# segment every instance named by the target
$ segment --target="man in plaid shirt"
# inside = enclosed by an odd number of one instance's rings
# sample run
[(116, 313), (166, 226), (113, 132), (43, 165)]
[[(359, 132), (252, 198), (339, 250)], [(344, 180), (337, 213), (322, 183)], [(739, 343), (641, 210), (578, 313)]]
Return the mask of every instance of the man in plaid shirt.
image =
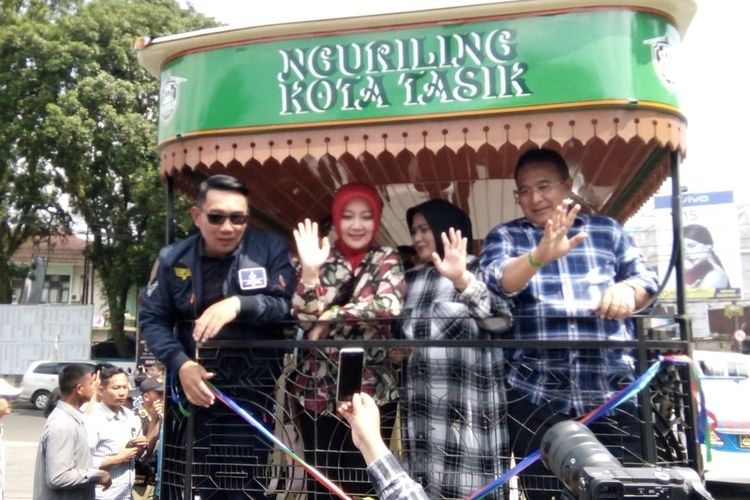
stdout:
[[(551, 149), (529, 150), (520, 157), (515, 170), (516, 199), (525, 217), (496, 226), (488, 234), (479, 260), (489, 289), (512, 299), (517, 317), (512, 338), (531, 341), (557, 341), (580, 340), (628, 340), (633, 338), (634, 327), (628, 316), (648, 304), (658, 286), (656, 273), (647, 266), (641, 253), (617, 222), (608, 217), (580, 213), (580, 205), (570, 206), (569, 199), (573, 183), (564, 159)], [(581, 416), (597, 406), (634, 379), (634, 360), (628, 350), (608, 348), (564, 349), (525, 348), (507, 351), (509, 432), (517, 461), (537, 449), (542, 435), (556, 422)], [(636, 461), (641, 454), (637, 409), (631, 405), (591, 427), (602, 443), (616, 447), (609, 450), (626, 463)], [(527, 472), (523, 482), (527, 498), (550, 498), (548, 487), (532, 483), (532, 475), (545, 473), (540, 464)]]
[(85, 417), (84, 421), (89, 447), (92, 453), (94, 466), (108, 471), (113, 482), (109, 488), (96, 487), (96, 500), (131, 500), (134, 481), (134, 461), (143, 451), (147, 444), (147, 439), (142, 435), (140, 419), (124, 404), (130, 391), (126, 372), (121, 368), (114, 366), (108, 366), (101, 369), (99, 393), (100, 402), (95, 405), (91, 413)]
[(343, 402), (339, 404), (338, 413), (350, 424), (353, 443), (360, 450), (367, 466), (367, 472), (379, 500), (428, 500), (429, 498), (420, 484), (411, 479), (390, 451), (381, 437), (380, 428), (380, 413), (377, 405), (371, 396), (365, 393), (358, 393), (353, 395), (351, 402)]

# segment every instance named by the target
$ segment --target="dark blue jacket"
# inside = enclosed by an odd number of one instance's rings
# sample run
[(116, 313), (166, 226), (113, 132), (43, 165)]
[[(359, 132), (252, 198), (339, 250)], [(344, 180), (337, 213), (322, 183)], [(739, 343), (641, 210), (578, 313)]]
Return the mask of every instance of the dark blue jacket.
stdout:
[[(193, 323), (203, 311), (198, 309), (203, 303), (203, 289), (201, 263), (201, 234), (195, 234), (180, 242), (167, 246), (160, 251), (156, 276), (145, 289), (139, 315), (139, 326), (149, 348), (174, 374), (180, 366), (194, 356), (194, 343), (192, 339)], [(281, 237), (264, 231), (248, 228), (243, 238), (231, 257), (233, 261), (226, 276), (222, 276), (224, 297), (239, 296), (242, 308), (237, 319), (223, 328), (218, 337), (222, 339), (231, 338), (263, 339), (280, 338), (282, 329), (277, 326), (265, 324), (288, 319), (291, 307), (290, 300), (296, 286), (296, 277), (287, 245)]]

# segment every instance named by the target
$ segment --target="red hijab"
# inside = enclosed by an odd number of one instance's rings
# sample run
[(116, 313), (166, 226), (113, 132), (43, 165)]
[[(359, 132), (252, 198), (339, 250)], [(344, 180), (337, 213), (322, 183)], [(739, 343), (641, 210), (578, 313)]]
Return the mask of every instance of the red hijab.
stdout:
[[(358, 267), (371, 245), (380, 226), (382, 211), (382, 203), (374, 187), (368, 184), (355, 182), (344, 185), (339, 188), (335, 194), (332, 205), (332, 218), (338, 237), (335, 243), (336, 247), (339, 251), (347, 260), (354, 270)], [(373, 239), (360, 249), (353, 249), (345, 244), (341, 236), (343, 233), (341, 227), (343, 211), (351, 200), (359, 198), (364, 200), (372, 211), (374, 222)]]

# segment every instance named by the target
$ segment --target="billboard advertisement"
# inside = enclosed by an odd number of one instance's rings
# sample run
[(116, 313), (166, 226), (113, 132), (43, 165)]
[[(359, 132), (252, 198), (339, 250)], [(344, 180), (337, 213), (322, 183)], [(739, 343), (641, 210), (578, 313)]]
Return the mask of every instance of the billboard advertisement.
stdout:
[[(742, 272), (740, 250), (740, 240), (737, 223), (737, 214), (732, 191), (719, 191), (700, 193), (685, 193), (681, 194), (683, 227), (683, 256), (685, 269), (684, 276), (687, 299), (707, 299), (728, 300), (742, 298)], [(669, 196), (657, 196), (654, 200), (656, 219), (657, 243), (660, 250), (658, 260), (660, 277), (662, 281), (667, 270), (672, 246), (672, 237), (671, 204)], [(671, 276), (662, 296), (666, 298), (675, 298), (675, 278)]]

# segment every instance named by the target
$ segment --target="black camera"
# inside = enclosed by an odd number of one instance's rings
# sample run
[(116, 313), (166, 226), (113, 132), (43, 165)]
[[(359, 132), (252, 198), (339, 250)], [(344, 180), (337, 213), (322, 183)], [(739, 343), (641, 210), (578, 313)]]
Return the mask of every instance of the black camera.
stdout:
[(574, 500), (608, 500), (613, 499), (644, 500), (648, 499), (665, 500), (690, 500), (697, 499), (712, 500), (712, 496), (706, 491), (698, 474), (692, 469), (685, 467), (625, 467), (601, 444), (587, 427), (576, 421), (570, 420), (557, 423), (544, 434), (541, 443), (542, 460), (547, 468), (564, 484), (568, 491), (564, 492), (564, 497)]

